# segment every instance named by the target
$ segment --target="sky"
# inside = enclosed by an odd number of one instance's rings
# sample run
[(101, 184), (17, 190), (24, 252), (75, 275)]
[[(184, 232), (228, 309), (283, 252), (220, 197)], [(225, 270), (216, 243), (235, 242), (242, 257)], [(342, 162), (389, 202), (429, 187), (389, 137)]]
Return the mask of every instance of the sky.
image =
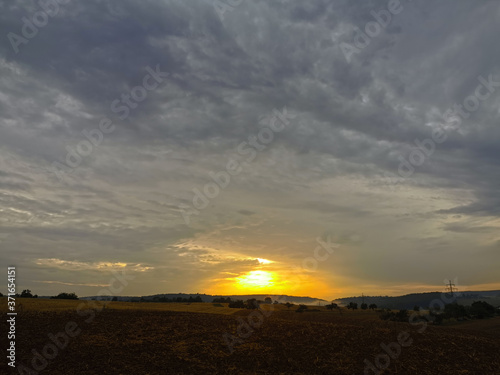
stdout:
[(444, 280), (452, 279), (460, 290), (499, 290), (500, 240), (500, 151), (500, 66), (500, 6), (497, 1), (348, 1), (178, 0), (0, 1), (0, 265), (17, 267), (17, 287), (43, 296), (75, 291), (79, 296), (105, 294), (118, 278), (128, 277), (116, 295), (147, 295), (161, 293), (258, 294), (289, 294), (329, 299), (357, 295), (389, 295), (444, 290)]

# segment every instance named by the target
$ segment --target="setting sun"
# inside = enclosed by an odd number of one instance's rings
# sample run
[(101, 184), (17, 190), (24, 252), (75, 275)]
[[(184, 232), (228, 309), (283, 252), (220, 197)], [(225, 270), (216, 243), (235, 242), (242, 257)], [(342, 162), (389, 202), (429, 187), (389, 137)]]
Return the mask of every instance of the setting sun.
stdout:
[(275, 283), (273, 273), (265, 271), (258, 270), (254, 271), (251, 271), (237, 278), (236, 277), (236, 282), (239, 289), (246, 289), (265, 288), (274, 286)]

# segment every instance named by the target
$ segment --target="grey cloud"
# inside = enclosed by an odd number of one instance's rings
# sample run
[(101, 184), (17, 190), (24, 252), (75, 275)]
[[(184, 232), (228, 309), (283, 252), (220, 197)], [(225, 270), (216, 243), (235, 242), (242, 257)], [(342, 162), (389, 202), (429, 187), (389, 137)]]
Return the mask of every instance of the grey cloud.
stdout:
[[(456, 129), (448, 131), (446, 141), (392, 193), (379, 179), (385, 172), (397, 173), (400, 155), (407, 159), (417, 140), (429, 138), (444, 111), (474, 93), (479, 75), (500, 77), (496, 1), (402, 2), (404, 10), (349, 63), (339, 45), (353, 42), (355, 26), (361, 28), (374, 18), (370, 12), (386, 8), (387, 1), (356, 2), (348, 1), (245, 1), (220, 20), (210, 1), (151, 0), (146, 2), (94, 0), (68, 3), (16, 54), (6, 36), (9, 32), (21, 33), (22, 17), (31, 17), (39, 8), (34, 1), (0, 2), (0, 210), (2, 229), (2, 263), (8, 261), (8, 253), (18, 251), (21, 264), (35, 269), (30, 260), (49, 257), (79, 261), (119, 257), (134, 263), (163, 263), (181, 278), (189, 267), (173, 248), (178, 241), (196, 238), (223, 223), (233, 229), (220, 232), (254, 257), (263, 251), (281, 258), (288, 246), (294, 263), (309, 253), (305, 249), (292, 247), (335, 227), (338, 239), (360, 253), (344, 261), (355, 267), (355, 257), (362, 266), (377, 254), (404, 261), (406, 253), (416, 267), (407, 276), (415, 281), (426, 262), (413, 258), (415, 253), (436, 250), (443, 254), (461, 241), (451, 235), (469, 234), (482, 243), (490, 241), (494, 225), (485, 222), (500, 217), (498, 127), (499, 92), (494, 93)], [(245, 160), (236, 150), (239, 144), (258, 134), (262, 118), (285, 106), (298, 117), (255, 157), (205, 209), (193, 217), (193, 227), (184, 226), (180, 206), (192, 206), (193, 191), (213, 181), (208, 172), (222, 172), (229, 159)], [(52, 161), (65, 162), (67, 151), (86, 139), (81, 131), (95, 129), (103, 117), (112, 119), (116, 127), (62, 182), (49, 172)], [(110, 110), (111, 103), (141, 83), (147, 68), (158, 66), (171, 75), (122, 121)], [(269, 240), (253, 249), (251, 232)], [(459, 214), (478, 224), (446, 222)], [(367, 271), (367, 278), (383, 279), (387, 276)], [(490, 263), (498, 262), (498, 255), (487, 251)], [(363, 240), (348, 240), (354, 233)], [(295, 244), (286, 239), (297, 235)], [(91, 283), (82, 276), (81, 284)]]

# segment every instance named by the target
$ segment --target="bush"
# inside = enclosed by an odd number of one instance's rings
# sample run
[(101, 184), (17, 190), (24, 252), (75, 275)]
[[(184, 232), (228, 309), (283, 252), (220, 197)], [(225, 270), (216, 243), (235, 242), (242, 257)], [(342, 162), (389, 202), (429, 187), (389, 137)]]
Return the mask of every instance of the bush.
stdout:
[(443, 321), (444, 317), (444, 315), (440, 313), (437, 313), (430, 311), (429, 314), (432, 319), (434, 325), (441, 325)]
[(258, 309), (259, 307), (259, 301), (258, 301), (255, 299), (250, 299), (246, 301), (246, 308), (249, 309)]
[(491, 305), (486, 302), (482, 301), (476, 301), (471, 304), (470, 310), (470, 314), (474, 317), (481, 319), (494, 316), (495, 314), (495, 310), (494, 306)]
[(231, 301), (228, 306), (231, 308), (244, 308), (246, 307), (245, 303), (241, 300), (236, 300), (238, 301)]
[(350, 302), (347, 306), (348, 309), (356, 309), (358, 308), (358, 304), (353, 302)]
[(467, 313), (465, 307), (456, 303), (451, 303), (453, 304), (449, 304), (445, 305), (444, 310), (444, 318), (450, 319), (451, 318), (457, 319), (459, 318), (463, 318), (467, 316)]
[(379, 318), (382, 320), (393, 320), (393, 318), (394, 314), (392, 312), (385, 310), (381, 310), (383, 311), (379, 314)]
[(295, 311), (301, 313), (308, 309), (308, 307), (306, 305), (300, 304), (297, 310)]
[(388, 308), (387, 310), (383, 310), (380, 315), (379, 314), (380, 319), (385, 320), (403, 322), (408, 322), (409, 320), (408, 311), (405, 309), (401, 310), (396, 313), (391, 311)]
[(295, 305), (294, 304), (289, 302), (286, 302), (285, 305), (287, 308), (287, 309), (291, 309), (289, 308)]
[(338, 307), (338, 305), (337, 304), (332, 302), (331, 304), (324, 306), (329, 310), (337, 309)]
[(408, 310), (404, 309), (400, 310), (394, 315), (396, 316), (396, 320), (401, 322), (408, 321), (409, 319), (409, 317)]
[(79, 299), (77, 295), (74, 293), (61, 293), (56, 296), (50, 298), (53, 299), (68, 299), (77, 300)]

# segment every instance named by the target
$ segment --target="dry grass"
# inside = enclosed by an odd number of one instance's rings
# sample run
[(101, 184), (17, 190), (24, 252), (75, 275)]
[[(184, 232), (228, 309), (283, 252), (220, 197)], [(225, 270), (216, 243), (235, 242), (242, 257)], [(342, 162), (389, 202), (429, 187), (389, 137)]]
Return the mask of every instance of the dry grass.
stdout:
[[(77, 306), (84, 301), (74, 300), (53, 300), (49, 299), (27, 298), (16, 298), (16, 312), (35, 311), (61, 311), (76, 310)], [(6, 297), (2, 297), (0, 300), (0, 312), (7, 312), (7, 306)]]
[[(220, 304), (204, 303), (143, 303), (101, 301), (71, 300), (43, 299), (16, 298), (16, 311), (20, 312), (27, 311), (75, 311), (79, 305), (80, 309), (99, 308), (103, 306), (107, 310), (130, 310), (153, 311), (167, 311), (190, 312), (230, 315), (241, 309), (237, 309), (229, 308), (227, 303)], [(7, 312), (7, 307), (6, 298), (0, 298), (1, 310), (2, 313)], [(223, 305), (219, 307), (213, 305)]]
[[(246, 309), (241, 309), (229, 308), (227, 303), (162, 303), (134, 302), (71, 300), (45, 299), (16, 298), (16, 311), (63, 311), (76, 310), (78, 306), (83, 305), (83, 309), (103, 306), (107, 309), (116, 310), (131, 310), (154, 311), (171, 311), (205, 313), (230, 315)], [(279, 312), (280, 311), (288, 311), (285, 305), (277, 304), (279, 305), (261, 305), (262, 310)], [(0, 298), (0, 312), (7, 312), (6, 297)], [(327, 311), (325, 307), (313, 306), (312, 309), (318, 309), (324, 312)], [(366, 312), (347, 312), (351, 314), (358, 314), (365, 317)], [(290, 307), (290, 311), (294, 311), (298, 306)], [(223, 305), (221, 307), (215, 305)]]

